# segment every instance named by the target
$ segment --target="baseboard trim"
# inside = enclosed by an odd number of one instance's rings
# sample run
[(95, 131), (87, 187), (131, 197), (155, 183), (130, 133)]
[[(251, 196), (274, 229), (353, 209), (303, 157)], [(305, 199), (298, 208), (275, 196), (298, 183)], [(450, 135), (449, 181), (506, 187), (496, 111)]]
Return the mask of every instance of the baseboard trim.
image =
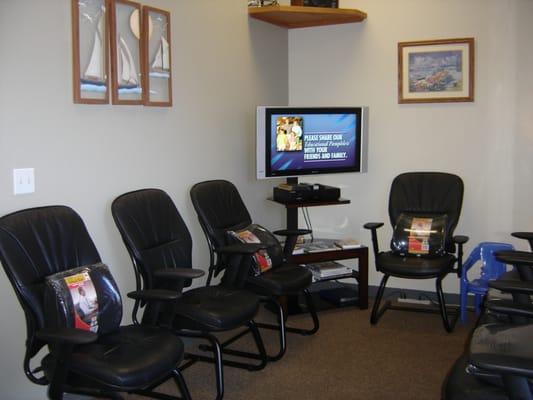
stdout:
[[(438, 302), (436, 291), (431, 291), (400, 288), (387, 288), (386, 286), (383, 298), (387, 298), (394, 299), (399, 297), (404, 298), (418, 300), (424, 300), (429, 299), (434, 302)], [(352, 287), (357, 291), (357, 285), (343, 281), (328, 281), (324, 282), (314, 283), (310, 290), (311, 292), (315, 292), (340, 286), (340, 285), (345, 286)], [(460, 305), (460, 295), (456, 293), (444, 293), (445, 301), (447, 305)], [(379, 286), (369, 285), (368, 290), (369, 298), (375, 299)], [(468, 296), (468, 306), (474, 306), (474, 296)]]

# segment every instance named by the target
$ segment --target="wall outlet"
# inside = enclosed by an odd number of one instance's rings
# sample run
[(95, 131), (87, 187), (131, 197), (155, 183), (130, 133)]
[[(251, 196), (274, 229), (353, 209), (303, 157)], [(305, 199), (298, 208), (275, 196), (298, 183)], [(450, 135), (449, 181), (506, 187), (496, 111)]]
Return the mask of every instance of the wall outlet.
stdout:
[(13, 169), (13, 189), (15, 195), (26, 194), (35, 192), (34, 168), (25, 168), (21, 169)]

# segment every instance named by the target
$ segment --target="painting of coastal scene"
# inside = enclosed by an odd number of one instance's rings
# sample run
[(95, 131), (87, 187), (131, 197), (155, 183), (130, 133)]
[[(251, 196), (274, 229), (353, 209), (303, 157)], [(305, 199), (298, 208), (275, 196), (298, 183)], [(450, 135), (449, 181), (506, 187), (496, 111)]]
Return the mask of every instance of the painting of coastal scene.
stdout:
[(403, 42), (398, 43), (398, 103), (461, 102), (474, 102), (474, 75), (475, 71), (474, 58), (474, 38), (459, 38), (457, 39), (444, 39), (423, 41)]
[(463, 52), (458, 50), (456, 51), (413, 52), (409, 54), (409, 92), (437, 92), (450, 91), (459, 92), (463, 91), (463, 73), (462, 68), (463, 62), (462, 58)]

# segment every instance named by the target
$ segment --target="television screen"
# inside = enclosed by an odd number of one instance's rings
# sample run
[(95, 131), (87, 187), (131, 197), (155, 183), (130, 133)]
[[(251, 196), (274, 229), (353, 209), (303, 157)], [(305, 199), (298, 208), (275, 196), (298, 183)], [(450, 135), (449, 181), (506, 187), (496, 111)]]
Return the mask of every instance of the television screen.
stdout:
[(366, 109), (359, 107), (330, 107), (310, 108), (288, 107), (258, 107), (257, 118), (257, 178), (295, 176), (312, 174), (346, 172), (361, 172), (365, 170), (366, 156), (365, 152)]

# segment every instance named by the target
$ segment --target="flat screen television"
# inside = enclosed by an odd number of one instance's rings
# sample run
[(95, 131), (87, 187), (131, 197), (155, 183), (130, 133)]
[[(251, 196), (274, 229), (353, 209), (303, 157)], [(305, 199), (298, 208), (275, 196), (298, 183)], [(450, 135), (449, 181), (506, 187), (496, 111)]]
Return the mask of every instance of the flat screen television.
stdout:
[(277, 177), (294, 177), (306, 175), (353, 172), (366, 172), (367, 162), (368, 107), (292, 107), (258, 106), (257, 111), (256, 156), (256, 170), (258, 179)]

